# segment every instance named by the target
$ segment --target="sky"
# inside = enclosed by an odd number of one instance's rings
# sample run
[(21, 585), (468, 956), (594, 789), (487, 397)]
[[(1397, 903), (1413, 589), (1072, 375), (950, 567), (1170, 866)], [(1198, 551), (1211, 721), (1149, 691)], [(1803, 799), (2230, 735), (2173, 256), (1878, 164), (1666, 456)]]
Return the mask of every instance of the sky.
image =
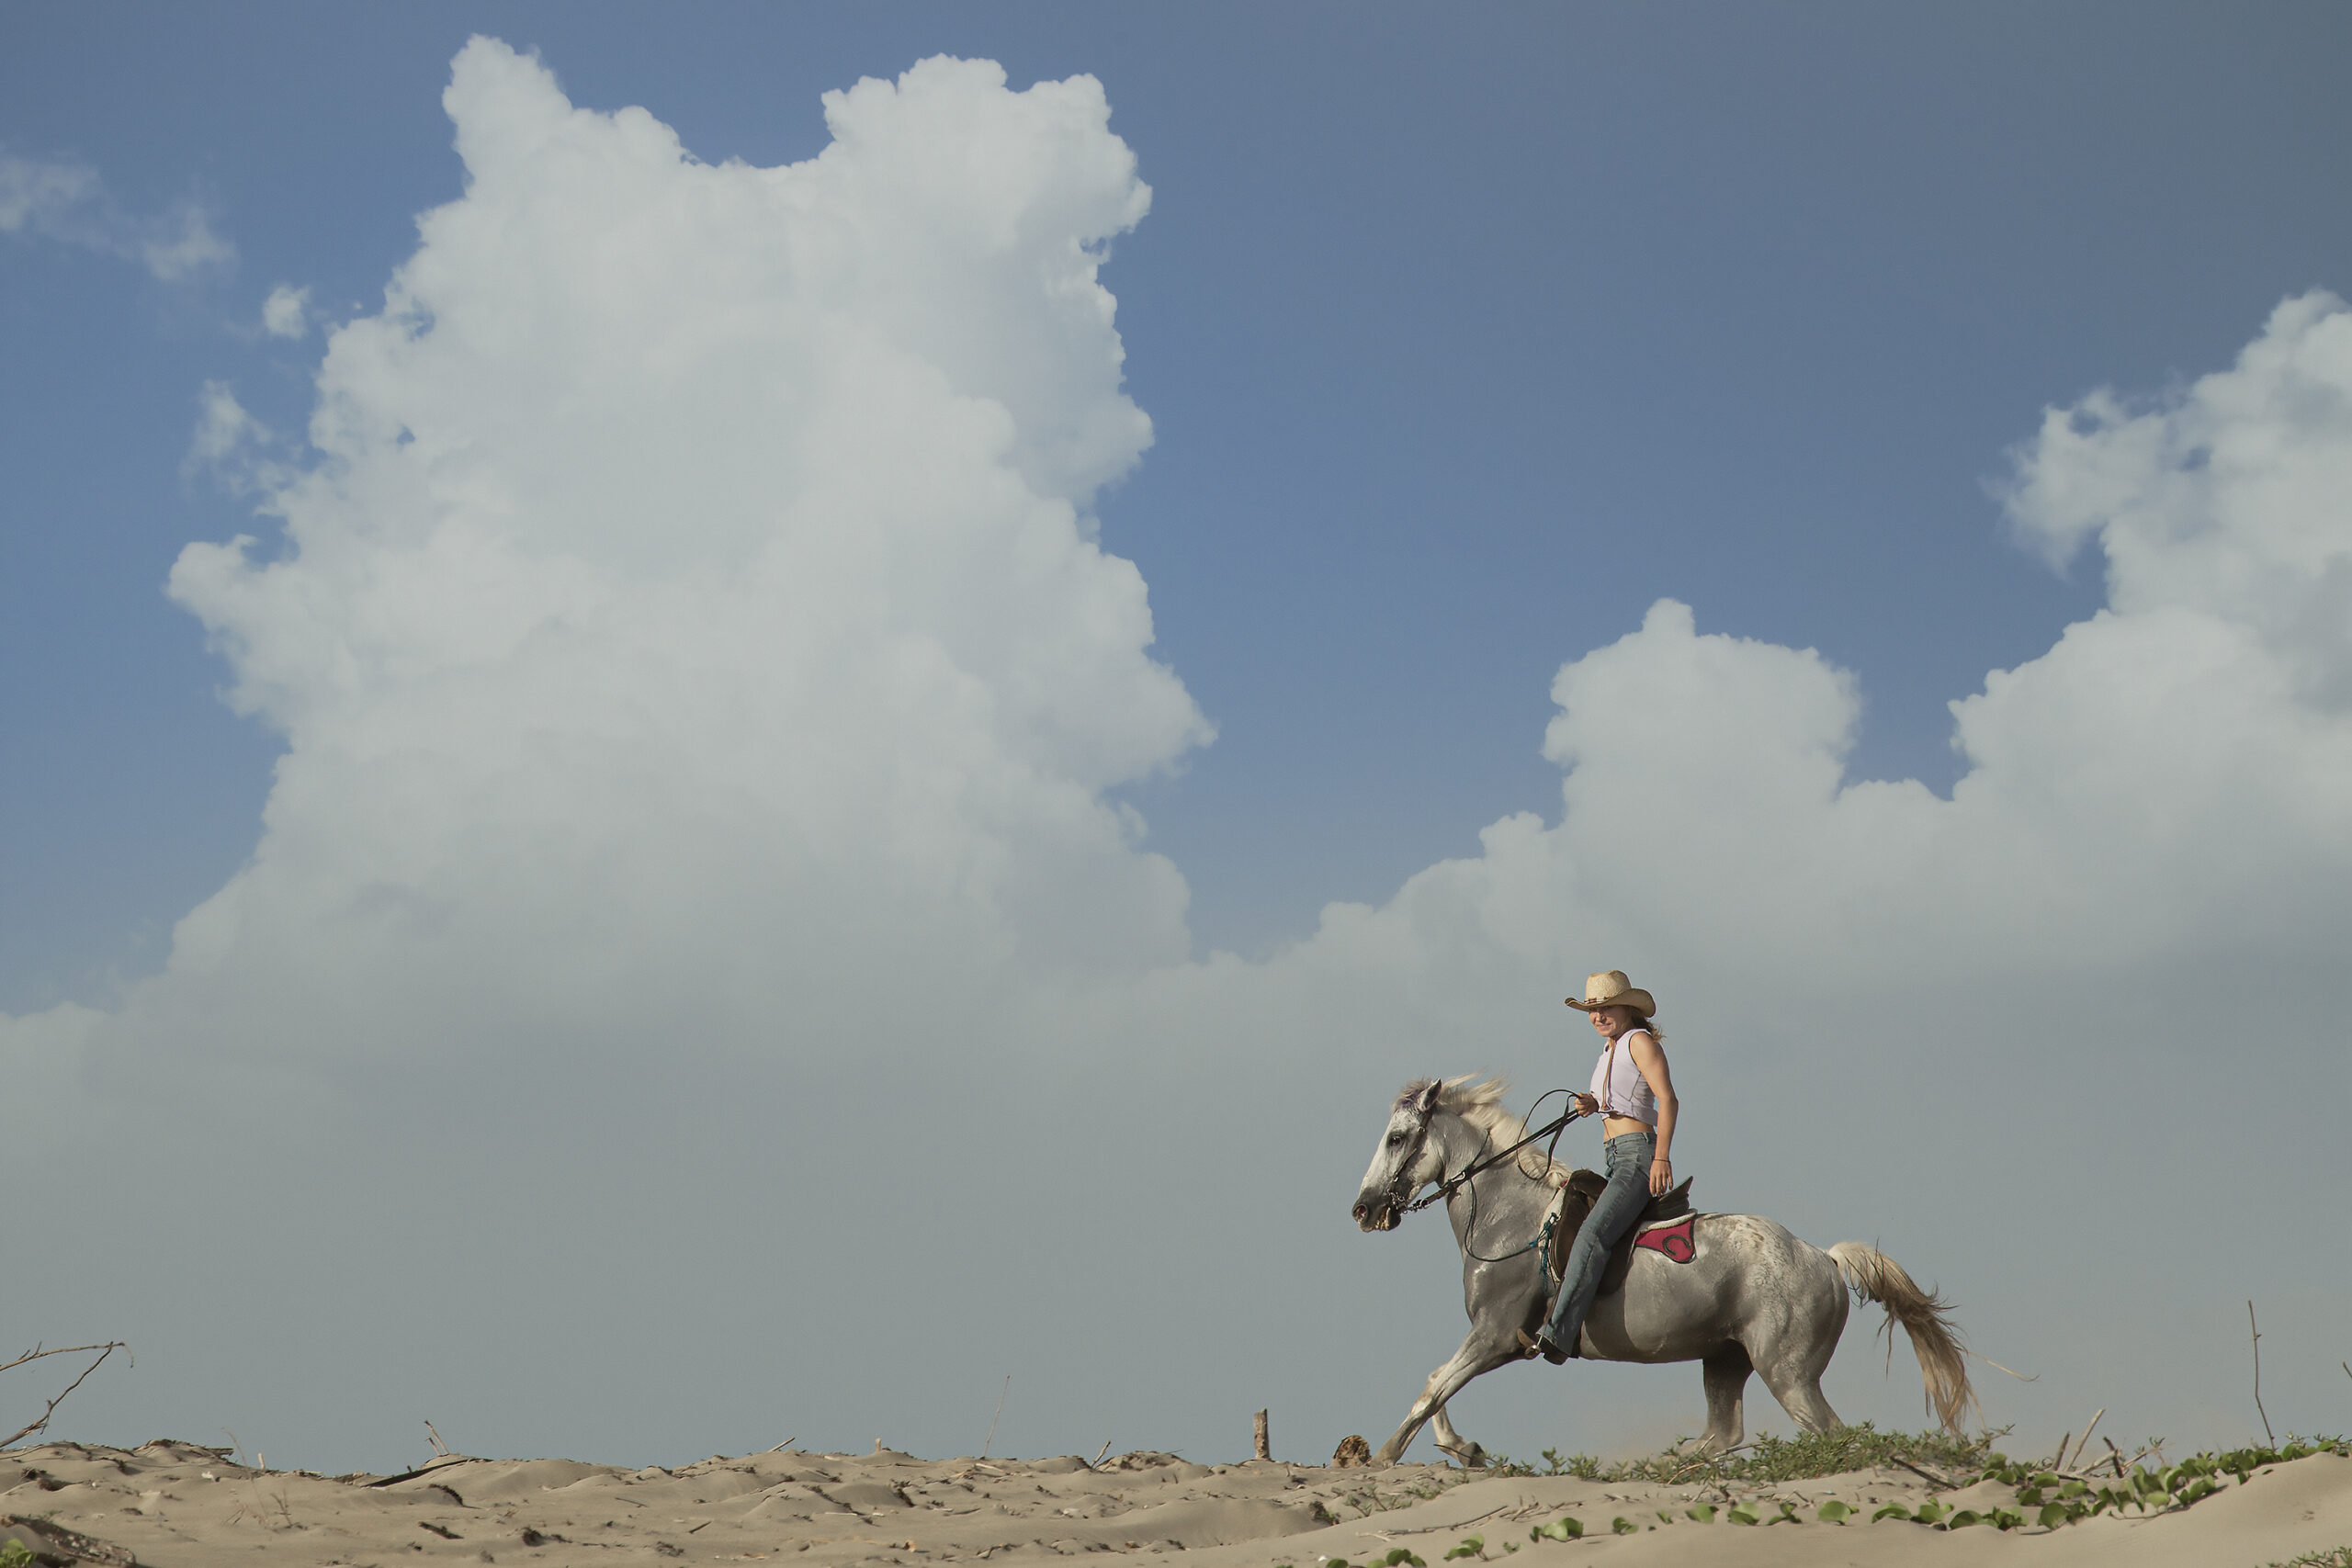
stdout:
[[(1588, 1071), (1559, 995), (1611, 966), (1659, 994), (1702, 1202), (1877, 1243), (1951, 1293), (1985, 1371), (1986, 1418), (2047, 1442), (2104, 1404), (2121, 1430), (2235, 1441), (2254, 1430), (2239, 1314), (2258, 1298), (2273, 1419), (2335, 1431), (2352, 1263), (2311, 1228), (2352, 1198), (2340, 1137), (2352, 849), (2352, 254), (2338, 7), (1984, 6), (1938, 18), (1866, 7), (673, 7), (419, 6), (376, 12), (12, 6), (0, 22), (0, 1137), (17, 1339), (130, 1338), (141, 1360), (77, 1392), (56, 1430), (103, 1441), (214, 1433), (328, 1471), (414, 1460), (428, 1418), (462, 1449), (652, 1462), (778, 1442), (972, 1452), (1008, 1373), (1001, 1450), (1238, 1451), (1260, 1405), (1295, 1458), (1385, 1431), (1462, 1331), (1451, 1241), (1434, 1223), (1364, 1238), (1344, 1218), (1387, 1100), (1408, 1076), (1499, 1070), (1528, 1096)], [(1698, 1427), (1695, 1368), (1501, 1371), (1457, 1401), (1457, 1423), (1495, 1450), (1629, 1451)], [(1917, 1393), (1870, 1355), (1861, 1311), (1827, 1389), (1848, 1418), (1917, 1424)]]

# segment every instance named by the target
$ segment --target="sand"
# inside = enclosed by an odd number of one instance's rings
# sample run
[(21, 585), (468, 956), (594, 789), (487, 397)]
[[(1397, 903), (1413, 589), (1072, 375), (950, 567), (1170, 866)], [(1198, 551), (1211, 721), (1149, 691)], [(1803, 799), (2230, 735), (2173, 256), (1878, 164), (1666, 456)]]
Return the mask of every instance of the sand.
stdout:
[[(2352, 1542), (2352, 1460), (2324, 1454), (2269, 1467), (2185, 1510), (2144, 1519), (2101, 1517), (2048, 1530), (1938, 1529), (1866, 1516), (1886, 1501), (1915, 1508), (1930, 1496), (1981, 1510), (2012, 1501), (1997, 1483), (1939, 1494), (1921, 1476), (1884, 1469), (1791, 1483), (1719, 1488), (1591, 1483), (1566, 1477), (1490, 1478), (1435, 1465), (1372, 1471), (1262, 1461), (1207, 1466), (1153, 1452), (1121, 1456), (1093, 1469), (1083, 1459), (926, 1461), (884, 1449), (864, 1455), (776, 1452), (638, 1470), (568, 1461), (451, 1458), (406, 1479), (264, 1471), (227, 1462), (220, 1450), (164, 1440), (130, 1450), (57, 1443), (0, 1453), (0, 1515), (44, 1519), (156, 1568), (279, 1563), (336, 1565), (450, 1562), (623, 1565), (780, 1561), (808, 1564), (1035, 1561), (1088, 1553), (1182, 1556), (1187, 1568), (1316, 1568), (1408, 1546), (1434, 1568), (1468, 1535), (1481, 1535), (1487, 1562), (1515, 1542), (1514, 1568), (1565, 1568), (1577, 1563), (1729, 1565), (2030, 1564), (2035, 1567), (2253, 1568)], [(1770, 1518), (1787, 1499), (1804, 1522), (1747, 1525), (1687, 1518), (1692, 1506), (1742, 1499)], [(1582, 1540), (1530, 1541), (1530, 1529), (1566, 1517), (1581, 1521)], [(1818, 1505), (1834, 1497), (1863, 1510), (1844, 1525), (1817, 1522)]]

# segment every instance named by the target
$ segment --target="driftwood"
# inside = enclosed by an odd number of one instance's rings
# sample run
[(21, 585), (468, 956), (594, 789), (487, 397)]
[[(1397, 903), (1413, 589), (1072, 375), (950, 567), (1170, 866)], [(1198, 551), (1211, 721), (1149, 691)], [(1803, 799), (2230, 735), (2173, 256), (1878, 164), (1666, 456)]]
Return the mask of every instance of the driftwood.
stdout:
[(365, 1483), (368, 1488), (385, 1488), (428, 1474), (467, 1464), (483, 1461), (477, 1457), (453, 1454), (440, 1454), (418, 1468), (394, 1475)]
[(1261, 1409), (1253, 1416), (1254, 1458), (1261, 1460), (1271, 1460), (1269, 1425), (1269, 1412), (1265, 1409)]
[(37, 1434), (45, 1429), (55, 1409), (117, 1348), (129, 1349), (126, 1342), (111, 1341), (107, 1343), (52, 1348), (36, 1348), (0, 1366), (0, 1373), (46, 1357), (97, 1351), (99, 1355), (62, 1393), (47, 1401), (44, 1410), (40, 1417), (0, 1440), (0, 1449), (13, 1448), (21, 1438)]

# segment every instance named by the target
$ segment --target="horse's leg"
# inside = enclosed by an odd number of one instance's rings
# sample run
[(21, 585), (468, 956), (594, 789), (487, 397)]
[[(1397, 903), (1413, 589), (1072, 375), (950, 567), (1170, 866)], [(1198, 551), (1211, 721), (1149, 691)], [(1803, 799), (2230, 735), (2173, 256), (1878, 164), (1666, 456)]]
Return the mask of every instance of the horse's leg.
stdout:
[(1440, 1450), (1451, 1456), (1465, 1469), (1480, 1469), (1486, 1467), (1487, 1455), (1481, 1445), (1462, 1436), (1451, 1424), (1448, 1406), (1441, 1404), (1433, 1413), (1431, 1418), (1431, 1439)]
[(1423, 1425), (1470, 1381), (1494, 1368), (1522, 1358), (1517, 1343), (1501, 1344), (1489, 1334), (1475, 1328), (1455, 1355), (1431, 1373), (1419, 1398), (1412, 1404), (1403, 1424), (1374, 1457), (1373, 1463), (1384, 1466), (1396, 1463)]
[(1816, 1313), (1809, 1322), (1801, 1310), (1778, 1326), (1770, 1342), (1750, 1348), (1756, 1371), (1788, 1415), (1806, 1432), (1833, 1430), (1842, 1423), (1821, 1392), (1819, 1380), (1833, 1353), (1844, 1319), (1842, 1293), (1833, 1314)]
[(1804, 1247), (1781, 1289), (1780, 1309), (1769, 1323), (1757, 1324), (1746, 1343), (1757, 1372), (1792, 1419), (1809, 1433), (1832, 1430), (1842, 1423), (1821, 1392), (1820, 1379), (1834, 1354), (1848, 1315), (1848, 1292), (1835, 1260)]
[(1709, 1422), (1699, 1446), (1703, 1451), (1724, 1452), (1737, 1446), (1744, 1437), (1744, 1387), (1753, 1369), (1746, 1348), (1734, 1341), (1702, 1359)]
[(1818, 1369), (1807, 1372), (1784, 1365), (1766, 1366), (1756, 1369), (1784, 1410), (1804, 1431), (1816, 1433), (1835, 1429), (1842, 1423), (1821, 1392)]

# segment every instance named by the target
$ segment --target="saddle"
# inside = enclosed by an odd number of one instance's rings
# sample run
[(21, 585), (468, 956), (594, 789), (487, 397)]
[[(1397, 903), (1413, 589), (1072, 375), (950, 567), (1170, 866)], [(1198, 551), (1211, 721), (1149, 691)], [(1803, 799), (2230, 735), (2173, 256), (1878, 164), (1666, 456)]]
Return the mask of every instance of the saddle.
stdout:
[[(1646, 1243), (1676, 1263), (1689, 1261), (1692, 1254), (1686, 1223), (1696, 1216), (1689, 1199), (1691, 1179), (1687, 1179), (1663, 1195), (1654, 1197), (1612, 1248), (1598, 1292), (1607, 1296), (1622, 1290), (1630, 1270), (1634, 1251)], [(1562, 1278), (1573, 1243), (1607, 1182), (1602, 1175), (1586, 1168), (1573, 1171), (1545, 1221), (1548, 1243), (1542, 1248), (1548, 1281), (1555, 1285)], [(1653, 1238), (1645, 1235), (1662, 1226), (1675, 1230)]]

